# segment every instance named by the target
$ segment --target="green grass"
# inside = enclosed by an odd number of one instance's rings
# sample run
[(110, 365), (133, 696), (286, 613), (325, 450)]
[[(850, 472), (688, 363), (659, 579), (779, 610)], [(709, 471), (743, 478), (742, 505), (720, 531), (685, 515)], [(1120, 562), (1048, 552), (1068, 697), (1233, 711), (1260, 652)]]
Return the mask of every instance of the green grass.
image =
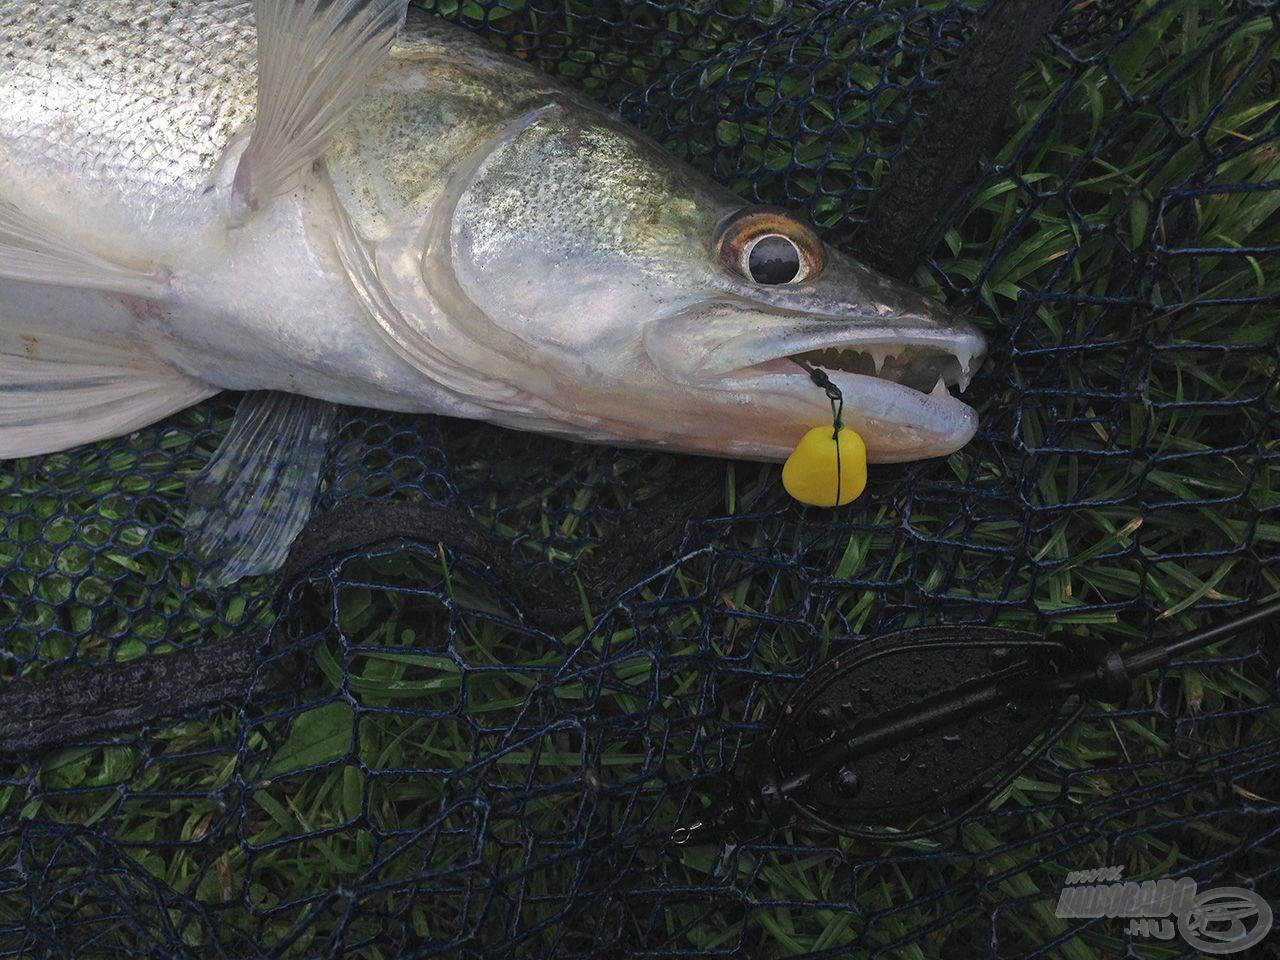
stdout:
[[(335, 629), (307, 652), (313, 675), (277, 699), (9, 768), (0, 782), (0, 826), (22, 821), (84, 826), (120, 845), (141, 871), (215, 911), (222, 936), (237, 928), (293, 957), (319, 953), (342, 922), (344, 901), (312, 899), (342, 886), (360, 892), (344, 934), (348, 947), (389, 928), (412, 940), (473, 932), (476, 943), (501, 944), (514, 909), (505, 901), (484, 914), (476, 877), (505, 876), (504, 896), (522, 895), (520, 930), (559, 917), (571, 889), (608, 890), (624, 864), (638, 883), (622, 933), (656, 949), (744, 950), (758, 958), (842, 948), (924, 958), (984, 950), (995, 924), (1001, 955), (1019, 956), (1071, 932), (1051, 908), (1067, 871), (1123, 861), (1128, 879), (1173, 875), (1240, 848), (1259, 825), (1242, 807), (1278, 801), (1252, 772), (1278, 733), (1275, 689), (1256, 642), (1230, 648), (1254, 653), (1141, 679), (1134, 711), (1099, 710), (960, 831), (912, 842), (858, 843), (797, 829), (719, 863), (713, 847), (665, 848), (661, 839), (703, 792), (684, 785), (696, 756), (711, 765), (769, 718), (790, 685), (760, 680), (753, 669), (799, 676), (849, 636), (895, 624), (992, 614), (1005, 626), (1083, 631), (1122, 643), (1201, 626), (1211, 606), (1280, 591), (1280, 574), (1258, 562), (1280, 552), (1275, 306), (1280, 278), (1259, 255), (1222, 252), (1280, 245), (1280, 191), (1179, 194), (1182, 184), (1263, 184), (1280, 179), (1277, 98), (1250, 65), (1277, 48), (1273, 23), (1259, 12), (1223, 39), (1219, 3), (1144, 1), (1127, 40), (1079, 42), (1080, 65), (1044, 50), (1019, 85), (995, 170), (951, 218), (917, 286), (950, 298), (1002, 345), (977, 385), (987, 436), (940, 464), (879, 470), (861, 504), (838, 522), (785, 505), (775, 467), (726, 467), (721, 552), (696, 552), (642, 590), (649, 611), (587, 610), (583, 626), (554, 638), (511, 626), (500, 590), (429, 548), (353, 562), (313, 590), (307, 609), (339, 612)], [(174, 508), (226, 422), (226, 406), (193, 411), (128, 441), (0, 469), (0, 618), (7, 618), (3, 678), (39, 675), (51, 662), (129, 657), (270, 619), (265, 582), (211, 596), (192, 589)], [(916, 70), (887, 24), (828, 37), (828, 59), (802, 77), (752, 81), (751, 58), (697, 76), (704, 89), (775, 104), (774, 131), (799, 138), (786, 147), (760, 123), (708, 119), (672, 145), (743, 192), (799, 197), (833, 238), (848, 239), (872, 188), (887, 174), (897, 133), (860, 128), (870, 111), (890, 118), (909, 108), (903, 91), (840, 98), (845, 77), (864, 88)], [(486, 522), (559, 568), (604, 560), (620, 508), (680, 479), (678, 462), (527, 441), (512, 476), (495, 482), (487, 432), (435, 435), (436, 426), (387, 421), (448, 442), (452, 479)], [(733, 19), (667, 16), (679, 46), (623, 60), (577, 19), (567, 26), (579, 52), (560, 71), (605, 94), (752, 33)], [(1061, 941), (1052, 955), (1078, 960), (1124, 955), (1120, 923), (1101, 922)], [(511, 2), (500, 12), (440, 4), (441, 12), (510, 29), (561, 29), (562, 21)], [(620, 906), (586, 907), (559, 924), (563, 951), (584, 947)], [(765, 66), (819, 57), (815, 36), (764, 52)], [(210, 930), (176, 907), (167, 919), (194, 949)], [(55, 909), (84, 921), (107, 908), (71, 893)], [(27, 904), (0, 894), (0, 947)], [(579, 843), (607, 851), (603, 869), (563, 855)], [(699, 891), (659, 902), (643, 891), (659, 880)], [(1161, 251), (1192, 236), (1218, 251), (1191, 256)], [(362, 490), (385, 495), (398, 469), (385, 465)], [(475, 809), (465, 798), (483, 796), (491, 817), (480, 845)], [(1194, 406), (1264, 391), (1248, 408)], [(683, 106), (657, 103), (647, 122), (680, 119)], [(806, 578), (774, 571), (776, 554), (802, 563)], [(0, 864), (11, 862), (18, 840), (0, 830)], [(443, 643), (442, 600), (461, 612)], [(431, 866), (432, 879), (413, 890), (395, 884)], [(35, 840), (27, 857), (55, 857), (51, 840)], [(796, 159), (811, 168), (748, 180)], [(355, 448), (356, 469), (374, 465), (377, 450)], [(373, 437), (363, 422), (351, 428), (352, 445)], [(526, 949), (537, 956), (552, 935), (537, 934)], [(1210, 167), (1204, 157), (1226, 147), (1236, 151)], [(1216, 769), (1207, 758), (1243, 748)], [(1148, 312), (1108, 300), (1156, 303)], [(387, 942), (362, 953), (394, 956)], [(1256, 434), (1263, 446), (1231, 452)]]

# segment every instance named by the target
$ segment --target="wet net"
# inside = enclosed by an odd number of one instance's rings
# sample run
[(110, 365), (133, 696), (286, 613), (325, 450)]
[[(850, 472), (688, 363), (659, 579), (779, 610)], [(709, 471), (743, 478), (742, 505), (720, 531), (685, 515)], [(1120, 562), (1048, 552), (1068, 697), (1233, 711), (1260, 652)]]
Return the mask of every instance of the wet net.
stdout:
[[(1142, 679), (1129, 706), (1092, 708), (1066, 738), (982, 810), (939, 836), (900, 842), (850, 841), (794, 824), (735, 847), (669, 842), (809, 670), (831, 653), (898, 626), (948, 621), (1060, 630), (1117, 644), (1167, 638), (1280, 590), (1280, 216), (1280, 22), (1273, 4), (1211, 0), (1099, 0), (1068, 5), (1019, 82), (983, 165), (952, 205), (914, 283), (955, 305), (988, 333), (994, 353), (972, 389), (983, 427), (969, 447), (944, 460), (874, 470), (867, 496), (839, 511), (804, 510), (783, 494), (777, 468), (573, 445), (460, 422), (345, 410), (318, 509), (356, 500), (423, 502), (463, 514), (497, 534), (529, 581), (579, 615), (567, 629), (541, 626), (493, 569), (406, 529), (403, 540), (327, 560), (278, 601), (269, 577), (215, 592), (200, 591), (180, 533), (185, 489), (227, 430), (236, 398), (220, 398), (120, 440), (0, 467), (0, 684), (43, 678), (261, 630), (259, 672), (285, 667), (289, 682), (259, 685), (231, 703), (0, 766), (0, 955), (28, 957), (560, 956), (1176, 956), (1190, 947), (1127, 933), (1125, 921), (1058, 919), (1053, 908), (1068, 872), (1119, 864), (1129, 879), (1180, 875), (1280, 896), (1280, 693), (1274, 636), (1252, 635)], [(856, 254), (870, 206), (982, 11), (977, 4), (900, 2), (439, 0), (431, 9), (583, 88), (745, 197), (807, 211), (829, 241)], [(651, 504), (680, 521), (658, 554), (645, 550), (635, 522)], [(602, 600), (588, 588), (622, 571), (625, 583)], [(685, 514), (680, 497), (710, 496)]]

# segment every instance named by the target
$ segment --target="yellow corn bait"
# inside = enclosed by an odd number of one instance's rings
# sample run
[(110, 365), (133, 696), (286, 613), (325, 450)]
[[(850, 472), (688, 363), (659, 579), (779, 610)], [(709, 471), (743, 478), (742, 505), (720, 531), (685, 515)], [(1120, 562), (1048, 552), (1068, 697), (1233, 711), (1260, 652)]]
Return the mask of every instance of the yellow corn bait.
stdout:
[(799, 442), (783, 466), (782, 481), (785, 489), (796, 500), (812, 506), (829, 507), (844, 505), (856, 499), (865, 489), (867, 478), (866, 448), (861, 436), (849, 428), (840, 428), (836, 440), (831, 424), (810, 429)]

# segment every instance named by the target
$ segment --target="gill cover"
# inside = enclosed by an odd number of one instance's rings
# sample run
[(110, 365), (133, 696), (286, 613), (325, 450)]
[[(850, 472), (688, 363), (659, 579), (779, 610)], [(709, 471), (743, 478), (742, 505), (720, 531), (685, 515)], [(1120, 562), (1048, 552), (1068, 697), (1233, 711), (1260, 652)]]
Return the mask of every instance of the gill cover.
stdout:
[(385, 221), (376, 239), (366, 236), (331, 181), (327, 180), (330, 203), (337, 221), (335, 244), (347, 277), (369, 320), (393, 351), (437, 386), (449, 392), (460, 416), (475, 416), (476, 409), (522, 418), (552, 412), (528, 387), (543, 383), (538, 359), (529, 348), (503, 330), (460, 282), (452, 237), (458, 202), (473, 184), (479, 168), (525, 128), (554, 107), (544, 107), (507, 124), (475, 151), (471, 160), (449, 177), (423, 219), (410, 218), (408, 223)]
[(644, 323), (706, 297), (714, 264), (708, 246), (725, 203), (656, 147), (606, 115), (578, 107), (537, 110), (513, 124), (473, 170), (453, 203), (449, 244), (458, 291), (524, 350), (535, 346), (541, 363), (551, 362), (565, 374), (626, 379), (627, 370), (618, 368), (635, 349)]

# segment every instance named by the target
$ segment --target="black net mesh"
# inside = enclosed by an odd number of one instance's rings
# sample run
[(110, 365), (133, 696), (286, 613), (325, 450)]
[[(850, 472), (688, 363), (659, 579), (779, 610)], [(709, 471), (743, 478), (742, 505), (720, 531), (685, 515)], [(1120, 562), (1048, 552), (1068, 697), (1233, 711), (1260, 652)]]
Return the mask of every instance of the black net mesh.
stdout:
[[(973, 388), (984, 424), (973, 444), (945, 460), (875, 470), (867, 496), (840, 512), (805, 511), (782, 494), (776, 467), (726, 463), (713, 474), (724, 495), (608, 604), (594, 603), (571, 632), (539, 629), (483, 566), (414, 540), (330, 562), (275, 605), (267, 578), (211, 594), (197, 589), (180, 528), (184, 489), (225, 433), (235, 401), (223, 397), (121, 440), (0, 467), (0, 684), (51, 676), (250, 630), (268, 631), (262, 664), (297, 664), (296, 683), (258, 691), (222, 709), (130, 730), (0, 769), (0, 954), (7, 956), (879, 956), (1173, 956), (1187, 946), (1126, 937), (1123, 922), (1059, 920), (1053, 906), (1067, 871), (1121, 863), (1127, 877), (1185, 876), (1277, 894), (1280, 777), (1275, 646), (1255, 635), (1141, 680), (1132, 707), (1092, 709), (1058, 746), (981, 812), (936, 838), (869, 844), (794, 826), (732, 848), (667, 842), (808, 670), (830, 653), (890, 628), (948, 620), (1085, 633), (1118, 643), (1170, 637), (1280, 589), (1280, 322), (1280, 154), (1276, 7), (1215, 0), (1102, 0), (1071, 5), (1014, 91), (1012, 112), (915, 281), (964, 311), (989, 334), (994, 354)], [(570, 2), (441, 0), (433, 9), (583, 87), (744, 196), (807, 210), (830, 241), (855, 253), (868, 207), (981, 9), (942, 2)], [(585, 572), (623, 564), (616, 538), (645, 502), (706, 475), (696, 460), (545, 441), (471, 424), (348, 411), (318, 506), (358, 499), (414, 499), (461, 511), (497, 532), (534, 579), (578, 602)]]

